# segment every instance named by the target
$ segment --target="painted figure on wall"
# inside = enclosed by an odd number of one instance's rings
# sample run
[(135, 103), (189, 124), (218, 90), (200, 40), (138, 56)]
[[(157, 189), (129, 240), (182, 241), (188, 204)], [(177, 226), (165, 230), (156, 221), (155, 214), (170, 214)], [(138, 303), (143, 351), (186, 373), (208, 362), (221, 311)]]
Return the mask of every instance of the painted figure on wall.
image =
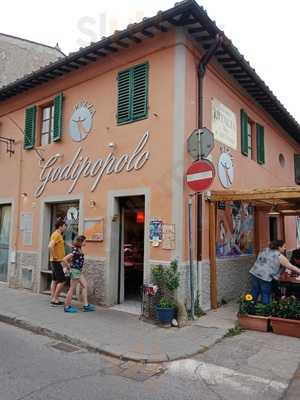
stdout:
[(243, 255), (253, 255), (254, 231), (254, 214), (253, 207), (247, 203), (242, 203), (238, 201), (228, 202), (225, 206), (219, 207), (217, 217), (218, 221), (217, 240), (217, 257), (231, 257)]

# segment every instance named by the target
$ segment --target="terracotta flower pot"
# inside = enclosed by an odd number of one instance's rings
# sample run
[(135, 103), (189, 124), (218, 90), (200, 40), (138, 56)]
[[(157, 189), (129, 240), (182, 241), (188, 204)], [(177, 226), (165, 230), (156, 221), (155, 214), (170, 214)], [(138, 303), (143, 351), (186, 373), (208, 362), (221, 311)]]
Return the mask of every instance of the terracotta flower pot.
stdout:
[(300, 320), (285, 319), (283, 318), (271, 317), (271, 322), (273, 330), (273, 332), (277, 334), (295, 337), (300, 338)]
[(238, 315), (239, 324), (242, 328), (250, 330), (260, 331), (263, 332), (267, 332), (269, 329), (269, 324), (270, 318), (268, 317), (252, 315)]

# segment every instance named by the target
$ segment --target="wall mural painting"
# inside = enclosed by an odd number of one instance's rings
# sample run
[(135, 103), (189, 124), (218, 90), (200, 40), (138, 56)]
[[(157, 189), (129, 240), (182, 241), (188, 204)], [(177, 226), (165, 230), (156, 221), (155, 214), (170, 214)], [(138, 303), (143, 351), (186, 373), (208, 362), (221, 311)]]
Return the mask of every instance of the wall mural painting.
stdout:
[(254, 209), (251, 204), (238, 201), (232, 201), (234, 202), (219, 203), (217, 213), (217, 258), (228, 257), (234, 257), (244, 255), (254, 255)]

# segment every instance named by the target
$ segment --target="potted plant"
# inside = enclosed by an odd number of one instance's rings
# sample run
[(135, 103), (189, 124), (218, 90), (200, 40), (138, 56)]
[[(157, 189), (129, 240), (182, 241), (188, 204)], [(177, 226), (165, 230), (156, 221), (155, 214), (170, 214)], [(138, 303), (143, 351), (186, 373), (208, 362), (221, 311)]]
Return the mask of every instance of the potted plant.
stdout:
[(264, 332), (268, 332), (269, 328), (270, 317), (272, 308), (271, 305), (255, 304), (253, 298), (251, 294), (247, 294), (241, 298), (239, 302), (239, 307), (238, 318), (239, 324), (242, 328), (246, 329), (259, 331)]
[(178, 269), (177, 261), (172, 261), (170, 266), (163, 267), (162, 265), (155, 266), (152, 270), (152, 275), (155, 282), (159, 287), (159, 291), (161, 298), (159, 302), (156, 307), (156, 315), (158, 320), (165, 325), (170, 325), (173, 318), (174, 318), (176, 307), (175, 293), (178, 288), (180, 284), (180, 275)]
[(162, 323), (165, 325), (169, 325), (174, 317), (175, 313), (175, 307), (173, 302), (165, 298), (162, 298), (159, 303), (156, 307), (156, 311), (157, 319)]
[(271, 322), (272, 328), (274, 333), (284, 335), (300, 338), (300, 301), (293, 297), (283, 298), (273, 303), (272, 312)]

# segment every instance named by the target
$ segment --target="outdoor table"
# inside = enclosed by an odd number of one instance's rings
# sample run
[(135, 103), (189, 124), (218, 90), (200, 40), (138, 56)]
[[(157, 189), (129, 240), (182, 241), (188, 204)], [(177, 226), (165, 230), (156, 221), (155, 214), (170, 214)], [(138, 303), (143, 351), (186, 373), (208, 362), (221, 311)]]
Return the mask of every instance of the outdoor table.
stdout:
[(288, 275), (287, 273), (284, 273), (280, 276), (279, 281), (279, 285), (281, 296), (286, 296), (287, 290), (294, 292), (297, 298), (300, 298), (300, 277), (296, 277)]

